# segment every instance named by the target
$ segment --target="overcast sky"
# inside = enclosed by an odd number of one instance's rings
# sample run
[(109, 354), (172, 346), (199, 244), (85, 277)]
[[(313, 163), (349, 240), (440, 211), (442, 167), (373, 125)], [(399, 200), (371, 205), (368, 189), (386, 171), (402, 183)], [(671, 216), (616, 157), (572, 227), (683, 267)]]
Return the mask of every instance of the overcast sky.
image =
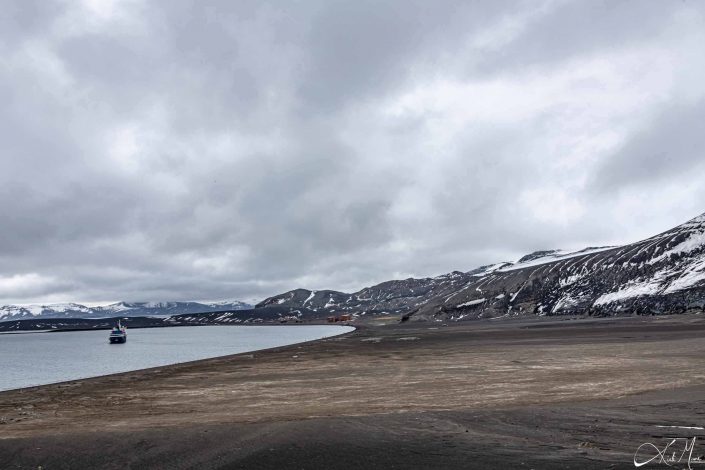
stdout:
[(705, 212), (705, 3), (698, 1), (418, 1), (104, 1), (2, 1), (0, 28), (0, 303), (258, 299), (298, 287), (351, 291), (392, 278), (429, 276), (519, 257), (534, 250), (617, 244), (643, 239)]

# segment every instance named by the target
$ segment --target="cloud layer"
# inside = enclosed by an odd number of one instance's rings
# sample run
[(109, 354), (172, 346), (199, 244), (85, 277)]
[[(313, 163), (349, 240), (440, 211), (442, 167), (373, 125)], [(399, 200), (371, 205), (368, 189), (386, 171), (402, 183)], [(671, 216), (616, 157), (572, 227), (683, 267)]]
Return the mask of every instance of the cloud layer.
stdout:
[(652, 1), (600, 2), (332, 1), (278, 2), (87, 0), (80, 2), (19, 1), (6, 3), (0, 31), (0, 303), (67, 301), (254, 299), (297, 287), (351, 290), (392, 278), (432, 275), (518, 257), (532, 250), (630, 242), (659, 232), (705, 211), (705, 138), (701, 128), (705, 114), (705, 8), (701, 2)]

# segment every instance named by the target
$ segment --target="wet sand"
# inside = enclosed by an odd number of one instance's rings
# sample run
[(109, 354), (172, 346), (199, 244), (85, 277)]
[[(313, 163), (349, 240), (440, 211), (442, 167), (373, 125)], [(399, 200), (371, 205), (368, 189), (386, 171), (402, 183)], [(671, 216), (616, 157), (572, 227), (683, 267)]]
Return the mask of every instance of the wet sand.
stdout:
[[(632, 459), (640, 443), (661, 441), (668, 435), (705, 436), (703, 430), (680, 430), (656, 426), (705, 426), (705, 317), (685, 316), (571, 320), (482, 321), (449, 326), (431, 323), (366, 325), (345, 336), (265, 351), (61, 384), (0, 393), (0, 468), (307, 468), (635, 468)], [(705, 445), (696, 445), (693, 457), (705, 454)]]

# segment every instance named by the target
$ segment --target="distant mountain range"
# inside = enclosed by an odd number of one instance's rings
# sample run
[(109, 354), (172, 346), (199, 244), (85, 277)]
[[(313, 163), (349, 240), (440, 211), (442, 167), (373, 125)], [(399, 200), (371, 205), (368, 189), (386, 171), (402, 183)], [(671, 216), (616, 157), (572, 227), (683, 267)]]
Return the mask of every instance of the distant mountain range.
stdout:
[(178, 326), (221, 325), (246, 325), (266, 323), (300, 323), (304, 315), (309, 320), (318, 318), (314, 311), (302, 311), (295, 315), (290, 315), (289, 309), (272, 307), (265, 309), (243, 309), (207, 312), (189, 313), (184, 314), (148, 316), (117, 315), (112, 317), (88, 318), (71, 318), (67, 317), (55, 318), (38, 317), (9, 319), (5, 321), (0, 321), (0, 332), (68, 330), (78, 330), (111, 329), (119, 319), (123, 325), (129, 328), (141, 328)]
[(331, 290), (314, 291), (298, 289), (268, 298), (256, 305), (256, 309), (287, 308), (292, 312), (310, 312), (316, 316), (346, 313), (357, 315), (398, 314), (403, 320), (458, 320), (489, 317), (493, 318), (520, 315), (551, 315), (574, 314), (607, 315), (630, 313), (645, 314), (666, 314), (705, 310), (705, 213), (673, 229), (640, 242), (616, 247), (597, 247), (571, 252), (557, 250), (539, 251), (523, 257), (515, 263), (504, 262), (477, 268), (467, 272), (458, 271), (432, 278), (388, 281), (350, 294)]
[(44, 319), (55, 318), (100, 318), (120, 316), (127, 317), (152, 316), (170, 316), (174, 315), (251, 309), (252, 305), (236, 300), (211, 303), (185, 302), (120, 302), (104, 306), (90, 307), (74, 303), (18, 306), (14, 305), (7, 305), (0, 307), (0, 321), (17, 320), (40, 318)]

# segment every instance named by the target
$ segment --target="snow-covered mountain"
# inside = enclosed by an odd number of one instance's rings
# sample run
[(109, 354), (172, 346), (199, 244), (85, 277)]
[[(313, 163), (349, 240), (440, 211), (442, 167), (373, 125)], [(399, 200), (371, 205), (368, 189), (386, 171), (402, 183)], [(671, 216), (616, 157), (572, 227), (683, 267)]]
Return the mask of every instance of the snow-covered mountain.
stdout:
[(571, 314), (589, 314), (604, 315), (624, 313), (663, 314), (705, 310), (705, 213), (673, 229), (643, 241), (618, 247), (600, 247), (571, 252), (557, 250), (539, 251), (523, 257), (515, 263), (504, 262), (482, 267), (466, 272), (454, 272), (433, 278), (390, 281), (350, 294), (334, 291), (312, 291), (300, 289), (269, 298), (258, 304), (256, 308), (275, 306), (294, 309), (305, 308), (318, 312), (365, 314), (396, 313), (407, 319), (444, 319), (454, 320), (527, 314), (548, 315)]
[(251, 309), (252, 305), (235, 300), (210, 303), (186, 302), (120, 302), (104, 306), (90, 307), (74, 303), (20, 306), (16, 305), (8, 305), (0, 307), (0, 321), (16, 320), (36, 318), (96, 318), (118, 316), (168, 316), (172, 315), (222, 311), (241, 310)]
[(65, 317), (69, 318), (82, 315), (91, 315), (92, 309), (82, 305), (74, 303), (61, 303), (63, 304), (39, 305), (27, 305), (23, 306), (13, 305), (7, 305), (0, 307), (0, 321), (8, 319), (39, 318), (54, 318)]

